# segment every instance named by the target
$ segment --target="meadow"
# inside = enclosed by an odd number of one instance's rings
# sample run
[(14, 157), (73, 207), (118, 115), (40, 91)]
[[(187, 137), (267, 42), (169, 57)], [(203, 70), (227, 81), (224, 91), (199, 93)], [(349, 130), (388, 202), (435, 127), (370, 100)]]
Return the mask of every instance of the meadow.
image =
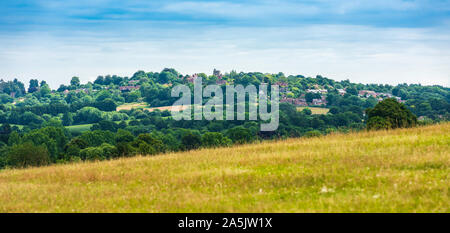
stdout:
[(450, 123), (415, 128), (386, 131), (375, 131), (346, 134), (331, 134), (323, 137), (290, 139), (237, 146), (230, 148), (206, 149), (154, 156), (123, 158), (110, 161), (77, 163), (25, 169), (8, 169), (0, 171), (0, 212), (450, 212)]
[[(167, 110), (170, 111), (172, 110), (172, 106), (151, 107), (149, 107), (149, 105), (145, 103), (128, 103), (118, 106), (116, 109), (116, 111), (127, 110), (136, 109), (147, 110), (151, 112), (157, 110), (163, 111)], [(178, 106), (177, 106), (176, 105), (175, 110), (180, 111), (178, 110), (182, 110), (186, 107)]]
[(329, 112), (329, 108), (315, 107), (297, 107), (297, 111), (301, 111), (306, 108), (310, 109), (312, 114), (319, 114), (317, 115), (323, 114), (327, 114)]
[(89, 131), (91, 128), (93, 124), (83, 124), (79, 125), (76, 125), (66, 126), (67, 131), (68, 130), (72, 133), (77, 134), (81, 134), (82, 132)]

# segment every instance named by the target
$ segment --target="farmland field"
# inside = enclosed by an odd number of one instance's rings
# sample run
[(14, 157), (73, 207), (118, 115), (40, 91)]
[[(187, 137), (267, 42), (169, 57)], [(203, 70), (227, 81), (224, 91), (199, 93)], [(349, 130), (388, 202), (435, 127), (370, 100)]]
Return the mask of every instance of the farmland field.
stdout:
[(78, 163), (26, 169), (9, 169), (0, 171), (0, 212), (450, 212), (450, 123), (416, 128), (346, 134), (335, 134), (315, 138), (286, 140), (238, 146), (230, 148), (208, 149), (179, 153), (166, 154), (158, 156), (123, 158), (111, 161)]
[(91, 130), (89, 129), (91, 128), (93, 124), (80, 124), (82, 125), (78, 125), (66, 126), (66, 129), (70, 131), (72, 133), (79, 134), (85, 131)]
[(307, 108), (311, 110), (312, 114), (326, 114), (330, 111), (329, 110), (328, 108), (314, 107), (297, 107), (297, 111), (301, 111), (306, 108)]
[[(146, 110), (150, 111), (150, 112), (158, 109), (158, 110), (162, 111), (166, 110), (171, 111), (172, 107), (172, 106), (151, 107), (150, 107), (145, 103), (127, 103), (129, 104), (124, 104), (117, 107), (116, 111), (124, 110), (139, 109)], [(175, 106), (176, 111), (177, 110), (180, 110), (185, 109), (181, 106)]]

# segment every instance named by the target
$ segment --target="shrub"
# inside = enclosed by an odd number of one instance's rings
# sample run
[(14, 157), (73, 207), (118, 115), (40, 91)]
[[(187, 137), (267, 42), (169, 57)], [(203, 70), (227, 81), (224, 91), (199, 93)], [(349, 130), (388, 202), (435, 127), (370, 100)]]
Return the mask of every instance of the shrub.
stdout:
[(223, 134), (216, 132), (207, 132), (202, 136), (201, 140), (204, 147), (215, 147), (228, 146), (232, 144), (232, 142), (230, 138), (224, 136)]
[(183, 148), (186, 150), (196, 149), (200, 147), (201, 145), (201, 137), (198, 135), (191, 132), (188, 132), (183, 136), (181, 141), (182, 141)]
[(316, 130), (314, 130), (306, 132), (304, 136), (307, 137), (318, 137), (322, 135), (320, 131)]
[(80, 152), (80, 157), (85, 160), (104, 160), (105, 158), (104, 154), (103, 156), (103, 152), (102, 148), (98, 147), (87, 147), (89, 148), (82, 149)]
[(50, 160), (49, 154), (47, 150), (46, 146), (42, 145), (37, 146), (32, 143), (28, 141), (24, 143), (12, 146), (10, 152), (8, 153), (8, 157), (7, 161), (8, 165), (15, 167), (41, 166), (49, 164)]
[(238, 126), (228, 130), (227, 133), (228, 137), (235, 143), (242, 144), (248, 142), (249, 142), (252, 140), (252, 136), (249, 129), (247, 129), (241, 126)]

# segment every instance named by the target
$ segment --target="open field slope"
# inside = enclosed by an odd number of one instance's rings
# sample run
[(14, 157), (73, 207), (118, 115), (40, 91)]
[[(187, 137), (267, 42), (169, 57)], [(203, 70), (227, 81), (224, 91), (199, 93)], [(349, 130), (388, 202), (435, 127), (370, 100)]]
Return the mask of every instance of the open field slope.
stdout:
[(213, 212), (431, 212), (450, 212), (450, 123), (419, 128), (390, 131), (366, 132), (344, 135), (339, 134), (307, 139), (295, 139), (240, 146), (231, 148), (209, 149), (150, 157), (136, 157), (104, 162), (83, 163), (36, 168), (0, 171), (0, 212)]
[(301, 111), (306, 108), (310, 109), (312, 114), (326, 114), (330, 111), (329, 110), (328, 108), (316, 107), (297, 107), (297, 111)]

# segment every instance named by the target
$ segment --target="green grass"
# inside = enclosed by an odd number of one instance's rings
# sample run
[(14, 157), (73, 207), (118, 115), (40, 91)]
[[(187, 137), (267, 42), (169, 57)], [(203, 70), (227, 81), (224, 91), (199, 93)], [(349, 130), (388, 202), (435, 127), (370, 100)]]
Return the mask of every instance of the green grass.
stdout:
[(450, 212), (450, 123), (419, 128), (346, 134), (333, 134), (316, 138), (302, 138), (216, 149), (207, 149), (156, 156), (124, 158), (111, 161), (78, 163), (37, 168), (0, 170), (0, 212)]
[(297, 111), (301, 111), (306, 108), (307, 108), (311, 110), (312, 114), (326, 114), (330, 111), (329, 110), (328, 108), (314, 107), (297, 107)]
[(67, 129), (72, 133), (79, 134), (85, 131), (91, 130), (89, 129), (91, 128), (93, 124), (80, 124), (82, 125), (78, 125), (66, 126), (66, 130)]
[(23, 129), (24, 125), (14, 124), (10, 124), (11, 127), (16, 126), (20, 129)]

